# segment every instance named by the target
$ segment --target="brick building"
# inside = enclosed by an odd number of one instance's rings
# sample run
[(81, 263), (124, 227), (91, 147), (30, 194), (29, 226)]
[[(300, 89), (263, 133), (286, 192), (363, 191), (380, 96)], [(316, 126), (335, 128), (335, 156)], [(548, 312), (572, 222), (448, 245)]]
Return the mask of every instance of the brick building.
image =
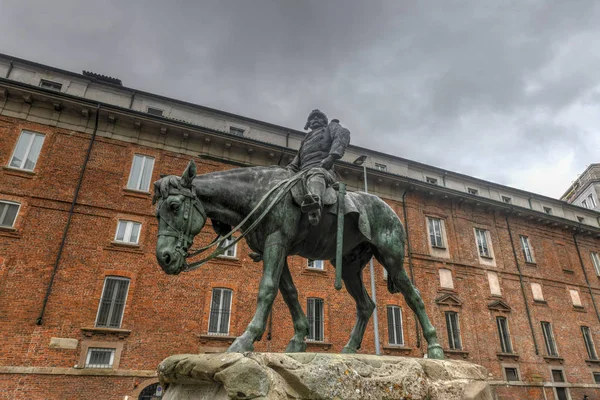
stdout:
[[(196, 160), (200, 174), (247, 165), (287, 165), (304, 134), (288, 128), (124, 87), (119, 80), (88, 72), (77, 74), (0, 54), (0, 328), (3, 339), (0, 349), (0, 399), (144, 399), (157, 398), (155, 367), (170, 354), (222, 351), (244, 330), (253, 313), (262, 266), (252, 262), (243, 244), (194, 272), (168, 277), (157, 265), (154, 252), (157, 228), (149, 185), (163, 174), (180, 174), (191, 157)], [(594, 343), (600, 341), (600, 317), (595, 299), (600, 296), (600, 213), (565, 202), (352, 145), (336, 168), (351, 191), (363, 188), (363, 169), (352, 162), (364, 154), (370, 191), (385, 199), (404, 222), (408, 238), (405, 266), (420, 290), (447, 356), (482, 364), (490, 370), (500, 399), (563, 399), (600, 398), (600, 362)], [(354, 322), (355, 303), (346, 292), (333, 289), (334, 271), (329, 262), (290, 257), (290, 267), (311, 325), (308, 351), (339, 352), (347, 340)], [(382, 354), (422, 357), (427, 350), (413, 316), (401, 296), (387, 293), (384, 269), (374, 266)], [(256, 351), (283, 351), (292, 334), (291, 319), (282, 298), (277, 297), (266, 336), (256, 344)], [(371, 320), (360, 352), (375, 353), (374, 328)], [(207, 243), (214, 235), (208, 225), (198, 239)], [(367, 267), (364, 279), (370, 281)]]

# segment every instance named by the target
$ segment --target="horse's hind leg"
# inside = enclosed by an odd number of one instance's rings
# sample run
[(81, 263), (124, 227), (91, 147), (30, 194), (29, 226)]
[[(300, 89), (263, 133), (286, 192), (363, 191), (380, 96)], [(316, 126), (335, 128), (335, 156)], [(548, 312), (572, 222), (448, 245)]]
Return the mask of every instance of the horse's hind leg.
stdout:
[(305, 338), (309, 333), (308, 321), (304, 312), (298, 300), (298, 293), (295, 286), (286, 260), (282, 273), (279, 286), (282, 296), (288, 307), (292, 317), (294, 329), (294, 335), (290, 341), (286, 349), (287, 353), (296, 352), (304, 352), (307, 346), (305, 342)]
[(348, 342), (343, 348), (342, 353), (356, 353), (360, 348), (368, 322), (375, 308), (375, 304), (367, 292), (362, 279), (362, 270), (373, 254), (369, 250), (364, 252), (356, 259), (349, 262), (348, 261), (343, 263), (342, 275), (345, 286), (350, 295), (353, 297), (356, 303), (356, 321)]
[(424, 304), (419, 292), (410, 280), (406, 272), (402, 266), (403, 254), (403, 249), (398, 250), (378, 248), (375, 253), (376, 257), (384, 266), (388, 271), (388, 287), (393, 294), (399, 291), (403, 294), (408, 305), (416, 315), (422, 327), (425, 338), (428, 344), (428, 358), (437, 359), (444, 359), (444, 354), (441, 346), (438, 341), (436, 332), (427, 315)]

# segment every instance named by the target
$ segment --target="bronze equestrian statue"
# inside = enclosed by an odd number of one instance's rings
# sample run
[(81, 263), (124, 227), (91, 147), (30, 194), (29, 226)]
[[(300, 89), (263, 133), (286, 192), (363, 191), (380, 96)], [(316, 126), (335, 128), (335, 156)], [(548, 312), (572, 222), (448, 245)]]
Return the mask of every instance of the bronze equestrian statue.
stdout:
[[(231, 235), (230, 227), (237, 227), (242, 234), (236, 241), (245, 238), (255, 260), (263, 262), (263, 274), (259, 287), (256, 311), (245, 331), (229, 347), (228, 352), (242, 352), (253, 351), (253, 343), (261, 338), (265, 330), (268, 317), (278, 290), (289, 308), (293, 321), (294, 333), (285, 352), (302, 352), (306, 350), (305, 340), (309, 329), (307, 318), (298, 300), (298, 294), (286, 260), (289, 255), (297, 255), (309, 259), (330, 259), (335, 266), (337, 214), (333, 189), (327, 186), (332, 182), (331, 168), (335, 160), (341, 157), (349, 141), (349, 132), (335, 120), (328, 124), (324, 114), (315, 109), (310, 115), (306, 126), (312, 129), (303, 142), (297, 156), (288, 169), (276, 166), (242, 168), (196, 176), (196, 166), (192, 159), (181, 177), (167, 176), (154, 183), (154, 200), (157, 204), (158, 234), (156, 253), (158, 263), (167, 274), (176, 274), (193, 269), (218, 253), (213, 254), (202, 262), (187, 264), (188, 256), (199, 253), (191, 250), (192, 241), (210, 218), (216, 231), (221, 235)], [(362, 271), (373, 255), (388, 271), (387, 288), (392, 293), (402, 293), (419, 320), (428, 344), (428, 358), (443, 359), (444, 353), (437, 339), (436, 331), (429, 319), (419, 292), (411, 282), (403, 267), (405, 240), (403, 225), (393, 210), (379, 197), (362, 192), (349, 192), (344, 199), (344, 223), (342, 257), (342, 277), (345, 287), (356, 303), (356, 323), (342, 353), (356, 353), (360, 347), (367, 324), (375, 307), (365, 288), (362, 278)], [(322, 136), (330, 146), (329, 150), (316, 146), (319, 154), (311, 158), (309, 151), (313, 136)]]

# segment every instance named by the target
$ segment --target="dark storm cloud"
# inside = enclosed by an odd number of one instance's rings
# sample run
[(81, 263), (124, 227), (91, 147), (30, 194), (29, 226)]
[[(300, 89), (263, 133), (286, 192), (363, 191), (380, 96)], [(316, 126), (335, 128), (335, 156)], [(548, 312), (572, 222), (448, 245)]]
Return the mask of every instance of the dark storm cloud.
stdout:
[[(309, 1), (287, 0), (222, 1), (34, 2), (5, 0), (0, 6), (0, 51), (75, 71), (86, 69), (119, 77), (126, 85), (300, 129), (309, 110), (319, 107), (351, 128), (353, 143), (463, 173), (556, 196), (591, 162), (597, 162), (597, 109), (600, 96), (600, 57), (594, 50), (599, 32), (600, 9), (595, 1), (557, 2), (533, 1)], [(553, 174), (551, 183), (542, 175)]]

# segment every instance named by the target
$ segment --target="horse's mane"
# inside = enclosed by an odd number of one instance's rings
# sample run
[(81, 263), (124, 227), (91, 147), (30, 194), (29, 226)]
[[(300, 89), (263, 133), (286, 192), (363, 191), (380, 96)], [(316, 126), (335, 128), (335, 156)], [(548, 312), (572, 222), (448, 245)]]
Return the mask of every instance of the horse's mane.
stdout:
[(154, 193), (152, 201), (152, 204), (154, 204), (161, 199), (165, 199), (169, 196), (169, 192), (170, 188), (174, 188), (180, 190), (184, 189), (181, 183), (181, 177), (173, 175), (163, 177), (155, 182), (154, 183)]

